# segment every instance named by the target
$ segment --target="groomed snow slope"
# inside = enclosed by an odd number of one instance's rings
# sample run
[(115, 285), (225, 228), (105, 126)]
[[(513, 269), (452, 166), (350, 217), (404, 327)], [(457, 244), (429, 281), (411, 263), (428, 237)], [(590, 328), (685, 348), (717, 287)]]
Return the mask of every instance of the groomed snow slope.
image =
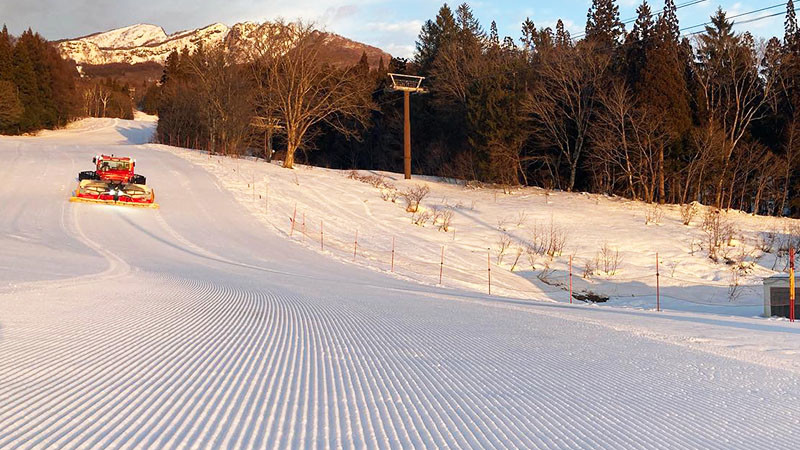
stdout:
[[(29, 138), (0, 138), (0, 448), (59, 447), (381, 447), (417, 446), (583, 448), (791, 448), (797, 443), (800, 420), (800, 369), (789, 359), (758, 357), (754, 351), (702, 347), (672, 339), (688, 330), (703, 329), (702, 336), (737, 336), (760, 343), (781, 341), (784, 352), (796, 352), (797, 330), (785, 323), (689, 313), (662, 313), (523, 301), (416, 284), (331, 258), (298, 244), (253, 218), (210, 173), (162, 146), (144, 144), (153, 123), (106, 120), (88, 120), (71, 129)], [(156, 191), (160, 211), (67, 203), (77, 172), (88, 167), (93, 155), (100, 152), (132, 155)]]

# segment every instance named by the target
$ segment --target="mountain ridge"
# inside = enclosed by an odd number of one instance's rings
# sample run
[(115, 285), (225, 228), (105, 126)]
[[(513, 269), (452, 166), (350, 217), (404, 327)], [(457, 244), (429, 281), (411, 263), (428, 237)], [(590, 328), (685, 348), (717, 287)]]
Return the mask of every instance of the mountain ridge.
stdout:
[[(140, 23), (74, 38), (61, 40), (54, 43), (62, 56), (74, 60), (77, 65), (99, 65), (119, 63), (135, 64), (149, 62), (164, 63), (168, 55), (174, 51), (181, 51), (184, 47), (193, 52), (201, 44), (205, 47), (220, 44), (242, 56), (242, 50), (258, 40), (268, 38), (271, 23), (240, 22), (230, 26), (220, 22), (216, 22), (200, 28), (177, 31), (168, 35), (159, 25)], [(370, 66), (377, 66), (382, 57), (387, 64), (392, 55), (376, 47), (355, 41), (337, 34), (323, 31), (327, 36), (329, 62), (343, 64), (355, 64), (365, 52)]]

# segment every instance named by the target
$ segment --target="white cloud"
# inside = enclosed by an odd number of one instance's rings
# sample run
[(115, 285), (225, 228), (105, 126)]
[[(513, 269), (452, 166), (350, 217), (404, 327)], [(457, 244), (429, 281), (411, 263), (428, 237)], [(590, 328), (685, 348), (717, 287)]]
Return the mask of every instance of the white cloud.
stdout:
[(413, 45), (387, 44), (380, 47), (386, 51), (394, 57), (411, 58), (413, 57), (415, 50), (415, 46)]
[(413, 36), (418, 35), (423, 24), (423, 22), (419, 20), (409, 20), (411, 21), (393, 22), (371, 22), (366, 24), (365, 28), (375, 31), (389, 33), (395, 33)]

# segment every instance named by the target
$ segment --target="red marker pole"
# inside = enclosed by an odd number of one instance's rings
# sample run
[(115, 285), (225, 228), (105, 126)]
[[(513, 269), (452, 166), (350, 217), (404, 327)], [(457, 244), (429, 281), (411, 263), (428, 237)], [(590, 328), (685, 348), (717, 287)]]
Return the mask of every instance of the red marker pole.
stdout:
[(488, 283), (488, 292), (490, 296), (491, 294), (491, 263), (490, 259), (491, 259), (490, 253), (490, 249), (487, 249), (487, 263)]
[(573, 258), (574, 257), (570, 256), (569, 261), (569, 296), (570, 304), (572, 304), (573, 300), (573, 285), (572, 270)]
[(355, 235), (354, 243), (353, 260), (354, 261), (356, 260), (357, 246), (358, 230), (356, 230)]
[(391, 272), (393, 272), (394, 267), (395, 247), (395, 237), (393, 237), (392, 242), (391, 261)]
[(658, 252), (656, 252), (656, 265), (657, 297), (657, 311), (660, 311), (660, 282), (659, 263)]
[(443, 245), (441, 251), (440, 268), (439, 285), (443, 284), (442, 283), (443, 267), (444, 250), (444, 247)]
[(789, 285), (790, 283), (789, 294), (790, 305), (789, 316), (790, 322), (795, 322), (795, 276), (794, 272), (795, 258), (795, 249), (792, 247), (790, 247), (789, 252)]
[(296, 215), (296, 205), (295, 205), (293, 214), (291, 222), (290, 237), (290, 239), (293, 235), (293, 231), (295, 227)]

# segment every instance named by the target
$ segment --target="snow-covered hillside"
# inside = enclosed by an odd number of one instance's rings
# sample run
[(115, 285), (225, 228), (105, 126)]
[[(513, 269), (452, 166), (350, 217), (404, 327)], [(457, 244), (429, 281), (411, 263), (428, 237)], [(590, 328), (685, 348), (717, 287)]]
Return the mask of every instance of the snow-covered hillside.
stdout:
[[(484, 240), (498, 236), (496, 220), (528, 211), (519, 223), (501, 220), (505, 232), (520, 237), (538, 223), (569, 226), (565, 248), (578, 259), (605, 238), (625, 252), (618, 277), (645, 274), (652, 245), (700, 270), (688, 280), (707, 280), (727, 270), (681, 251), (683, 238), (701, 232), (674, 222), (676, 212), (666, 212), (660, 225), (644, 225), (642, 205), (618, 200), (526, 190), (508, 196), (490, 189), (468, 189), (434, 180), (391, 181), (400, 191), (424, 183), (432, 189), (422, 206), (449, 206), (455, 212), (450, 232), (414, 225), (402, 206), (382, 199), (380, 190), (341, 172), (307, 168), (290, 171), (263, 162), (212, 157), (198, 152), (147, 143), (155, 122), (92, 119), (34, 137), (0, 137), (0, 448), (297, 448), (301, 447), (646, 448), (794, 448), (800, 419), (800, 327), (786, 321), (667, 305), (667, 311), (567, 303), (562, 290), (530, 280), (526, 269), (511, 272), (507, 257), (498, 264), (496, 246)], [(131, 155), (156, 192), (159, 210), (68, 203), (77, 172), (90, 168), (92, 156), (100, 152)], [(482, 293), (487, 246), (491, 248), (493, 295)], [(731, 220), (747, 235), (761, 219), (738, 217)], [(395, 274), (390, 268), (391, 238), (396, 240)], [(324, 251), (312, 239), (324, 231)], [(352, 253), (356, 228), (359, 232), (355, 264)], [(563, 256), (554, 258), (553, 268), (563, 270)], [(295, 231), (289, 229), (296, 202)], [(445, 243), (445, 265), (437, 259)], [(443, 286), (434, 286), (443, 267)]]
[[(225, 24), (217, 23), (198, 29), (178, 32), (167, 36), (161, 28), (151, 25), (141, 24), (101, 33), (82, 38), (60, 42), (56, 45), (62, 56), (73, 60), (78, 64), (139, 63), (151, 61), (163, 63), (171, 52), (186, 48), (190, 51), (194, 51), (199, 44), (209, 47), (221, 43), (228, 34), (229, 29)], [(144, 41), (134, 45), (132, 43)]]
[(101, 48), (127, 48), (162, 42), (168, 38), (163, 28), (155, 25), (147, 24), (137, 24), (120, 28), (87, 36), (79, 39), (96, 45)]
[[(185, 48), (191, 52), (201, 45), (207, 48), (217, 45), (223, 45), (238, 58), (243, 59), (252, 54), (254, 44), (270, 38), (273, 32), (272, 24), (268, 22), (261, 24), (250, 22), (241, 22), (230, 27), (222, 23), (215, 23), (199, 29), (180, 31), (167, 35), (160, 26), (145, 24), (138, 24), (78, 38), (64, 40), (57, 43), (57, 48), (63, 57), (74, 60), (78, 64), (96, 65), (114, 63), (124, 63), (133, 64), (147, 62), (164, 63), (169, 54), (174, 51), (180, 51)], [(326, 33), (326, 52), (333, 63), (355, 64), (361, 56), (365, 51), (371, 65), (377, 65), (381, 57), (387, 63), (392, 56), (375, 47), (350, 40), (332, 33)]]
[[(573, 292), (609, 296), (608, 305), (656, 309), (656, 256), (658, 252), (662, 309), (694, 311), (750, 317), (763, 313), (762, 278), (787, 271), (787, 245), (800, 243), (800, 220), (754, 216), (735, 211), (714, 214), (712, 209), (695, 203), (688, 226), (679, 206), (661, 206), (600, 195), (551, 191), (535, 188), (500, 188), (469, 186), (428, 177), (417, 177), (409, 181), (394, 173), (338, 171), (302, 166), (292, 172), (262, 161), (231, 159), (194, 151), (174, 151), (214, 173), (251, 212), (283, 233), (291, 232), (290, 220), (296, 208), (297, 221), (305, 220), (306, 236), (297, 226), (291, 237), (313, 249), (319, 247), (320, 220), (324, 220), (327, 251), (350, 262), (358, 230), (356, 263), (383, 271), (390, 270), (392, 239), (396, 247), (395, 274), (438, 285), (442, 251), (445, 257), (444, 285), (488, 292), (487, 255), (494, 270), (493, 293), (563, 302), (569, 300), (569, 265), (572, 258)], [(407, 212), (403, 194), (422, 186), (430, 191), (417, 214)], [(726, 239), (710, 251), (713, 236), (727, 230)], [(545, 247), (557, 239), (560, 247), (549, 253)]]

